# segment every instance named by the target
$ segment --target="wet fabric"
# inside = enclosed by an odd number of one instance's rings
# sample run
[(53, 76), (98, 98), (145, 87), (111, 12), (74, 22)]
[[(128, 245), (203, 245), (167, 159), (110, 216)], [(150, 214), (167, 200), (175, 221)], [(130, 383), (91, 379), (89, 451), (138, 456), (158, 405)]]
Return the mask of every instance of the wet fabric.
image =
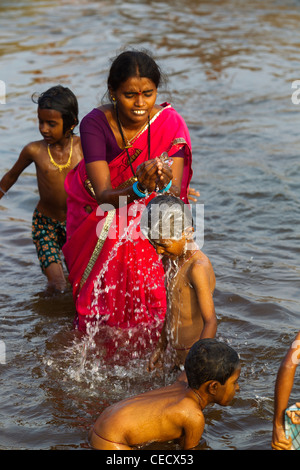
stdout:
[[(293, 424), (290, 417), (288, 416), (286, 412), (285, 413), (285, 428), (286, 436), (287, 438), (291, 437), (292, 439), (292, 450), (300, 450), (300, 425), (298, 424)], [(285, 411), (299, 411), (299, 409), (296, 405), (292, 405)]]
[(61, 263), (61, 250), (66, 240), (66, 222), (62, 222), (43, 215), (42, 213), (35, 209), (33, 214), (32, 223), (32, 238), (36, 247), (37, 255), (43, 272), (51, 263)]
[[(166, 308), (166, 296), (164, 282), (164, 271), (161, 261), (152, 245), (139, 232), (139, 223), (142, 210), (155, 193), (146, 198), (141, 199), (117, 209), (110, 207), (105, 210), (98, 206), (87, 176), (84, 160), (68, 174), (65, 183), (65, 188), (68, 195), (67, 204), (67, 241), (63, 249), (69, 273), (69, 279), (72, 286), (77, 315), (77, 327), (82, 330), (86, 330), (86, 323), (100, 320), (111, 326), (118, 326), (122, 328), (128, 328), (141, 324), (152, 324), (164, 319)], [(172, 156), (184, 148), (184, 168), (182, 182), (181, 198), (186, 202), (188, 187), (192, 175), (191, 164), (191, 146), (188, 130), (182, 118), (170, 105), (166, 104), (151, 120), (151, 156), (155, 158), (165, 152)], [(118, 157), (109, 163), (112, 187), (117, 188), (132, 185), (135, 180), (128, 159), (127, 151), (122, 150)], [(132, 167), (135, 171), (140, 164), (148, 159), (148, 134), (147, 127), (132, 141), (132, 147), (128, 149)]]

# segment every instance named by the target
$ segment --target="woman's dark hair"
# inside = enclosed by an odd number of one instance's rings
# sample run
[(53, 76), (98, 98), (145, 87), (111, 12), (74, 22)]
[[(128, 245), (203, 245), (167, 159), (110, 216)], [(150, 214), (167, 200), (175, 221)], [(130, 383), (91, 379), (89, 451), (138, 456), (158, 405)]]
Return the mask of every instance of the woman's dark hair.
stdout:
[(131, 77), (145, 77), (153, 81), (157, 89), (162, 81), (162, 74), (160, 68), (151, 56), (149, 52), (134, 50), (127, 50), (118, 55), (113, 61), (112, 63), (107, 81), (108, 89), (117, 90), (121, 84)]
[(237, 352), (225, 343), (217, 341), (216, 339), (207, 338), (205, 339), (199, 340), (193, 345), (188, 354), (185, 361), (185, 369), (189, 386), (192, 388), (197, 389), (204, 383), (211, 380), (217, 380), (222, 386), (234, 372), (238, 366), (240, 361)]
[[(40, 109), (52, 109), (60, 112), (62, 116), (63, 122), (63, 132), (70, 130), (72, 126), (76, 126), (79, 122), (78, 117), (78, 102), (76, 97), (72, 91), (68, 88), (60, 85), (57, 85), (40, 94), (36, 99), (35, 93), (32, 97), (32, 101), (36, 103)], [(73, 133), (73, 130), (70, 131)]]

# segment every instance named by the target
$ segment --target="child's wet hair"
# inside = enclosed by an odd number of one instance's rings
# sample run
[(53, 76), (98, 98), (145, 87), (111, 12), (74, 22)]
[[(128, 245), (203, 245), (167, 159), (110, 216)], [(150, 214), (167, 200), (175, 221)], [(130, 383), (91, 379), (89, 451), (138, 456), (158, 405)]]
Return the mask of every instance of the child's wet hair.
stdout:
[(40, 109), (52, 109), (57, 111), (61, 113), (63, 121), (63, 132), (71, 130), (71, 133), (74, 133), (72, 127), (76, 127), (79, 123), (78, 116), (78, 102), (76, 97), (72, 91), (69, 88), (58, 85), (52, 87), (39, 95), (33, 94), (32, 97), (32, 101), (37, 104)]
[(177, 240), (181, 238), (186, 229), (193, 226), (193, 221), (191, 211), (189, 205), (184, 203), (181, 199), (172, 195), (158, 195), (150, 201), (142, 215), (140, 224), (141, 230), (145, 237), (154, 242), (161, 240), (173, 239)]
[(236, 351), (225, 343), (216, 340), (216, 339), (207, 338), (205, 339), (199, 340), (193, 345), (188, 354), (185, 361), (185, 369), (189, 386), (194, 389), (198, 389), (205, 382), (213, 380), (218, 381), (222, 386), (224, 384), (237, 368), (240, 362), (239, 356)]

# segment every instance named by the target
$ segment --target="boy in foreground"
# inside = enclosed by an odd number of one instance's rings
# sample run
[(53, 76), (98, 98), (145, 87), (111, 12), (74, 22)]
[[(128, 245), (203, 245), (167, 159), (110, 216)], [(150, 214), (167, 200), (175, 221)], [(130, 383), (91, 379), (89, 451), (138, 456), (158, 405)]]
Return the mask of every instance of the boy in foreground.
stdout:
[(229, 405), (239, 387), (237, 382), (239, 377), (241, 368), (238, 355), (231, 347), (214, 339), (204, 339), (196, 342), (190, 350), (185, 361), (185, 374), (181, 374), (179, 379), (172, 385), (144, 393), (121, 401), (105, 409), (96, 421), (90, 433), (90, 443), (93, 448), (100, 450), (132, 450), (152, 442), (161, 442), (178, 439), (182, 449), (191, 449), (198, 445), (204, 429), (205, 423), (203, 410), (207, 405), (216, 403), (223, 406)]

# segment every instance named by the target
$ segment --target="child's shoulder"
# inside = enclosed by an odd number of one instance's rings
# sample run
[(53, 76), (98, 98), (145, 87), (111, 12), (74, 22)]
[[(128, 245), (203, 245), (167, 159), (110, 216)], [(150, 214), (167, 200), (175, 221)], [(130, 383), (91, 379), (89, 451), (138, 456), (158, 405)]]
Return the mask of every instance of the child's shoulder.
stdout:
[(73, 135), (73, 145), (76, 146), (80, 146), (81, 148), (81, 140), (79, 136)]
[(196, 401), (189, 396), (187, 396), (178, 403), (178, 412), (186, 423), (190, 425), (194, 425), (196, 428), (204, 424), (205, 420), (203, 412)]
[(207, 255), (206, 255), (199, 249), (198, 249), (195, 254), (192, 261), (192, 266), (206, 266), (211, 265), (211, 263)]
[(190, 266), (190, 274), (193, 276), (206, 276), (212, 274), (213, 274), (213, 268), (209, 258), (200, 250), (198, 250), (196, 254), (197, 255), (193, 257), (192, 262)]
[(79, 136), (75, 135), (73, 135), (73, 139), (74, 143), (81, 143), (81, 140)]
[(41, 140), (37, 141), (33, 141), (24, 146), (22, 153), (24, 153), (31, 157), (33, 160), (40, 155), (41, 151), (45, 151), (46, 149), (44, 140)]

